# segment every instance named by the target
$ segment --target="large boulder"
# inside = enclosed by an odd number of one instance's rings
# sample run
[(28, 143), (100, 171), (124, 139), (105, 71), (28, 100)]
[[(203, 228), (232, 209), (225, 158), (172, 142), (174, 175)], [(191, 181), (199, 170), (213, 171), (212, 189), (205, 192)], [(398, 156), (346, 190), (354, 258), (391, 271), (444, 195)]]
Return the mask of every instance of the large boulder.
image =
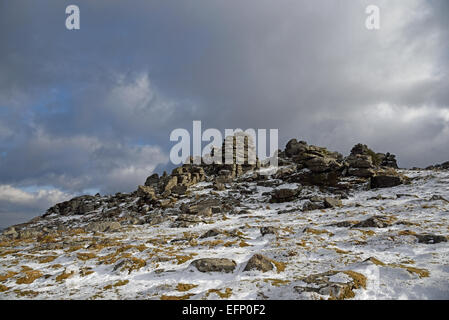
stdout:
[(232, 273), (235, 269), (237, 265), (235, 261), (229, 259), (221, 258), (202, 258), (204, 259), (199, 259), (192, 261), (191, 265), (201, 272), (217, 272)]
[(158, 185), (159, 181), (159, 175), (156, 173), (153, 174), (147, 178), (145, 182), (145, 186), (154, 187)]
[(400, 176), (396, 174), (381, 174), (371, 177), (371, 188), (388, 188), (396, 186), (401, 185), (403, 181), (402, 180)]
[(273, 265), (272, 260), (260, 254), (256, 254), (251, 257), (247, 263), (247, 264), (244, 269), (244, 271), (258, 270), (259, 271), (266, 272), (272, 270), (273, 270)]
[(386, 217), (382, 216), (374, 216), (367, 219), (353, 225), (352, 228), (385, 228), (391, 225), (390, 224), (390, 223)]
[(396, 156), (387, 152), (386, 154), (381, 153), (377, 153), (377, 156), (380, 160), (380, 166), (385, 167), (387, 167), (391, 168), (398, 169), (398, 165), (396, 160)]
[(284, 189), (275, 189), (273, 193), (270, 202), (272, 203), (276, 203), (289, 202), (295, 200), (298, 194), (298, 190), (294, 189), (282, 188)]
[(89, 212), (93, 211), (100, 207), (101, 204), (98, 202), (96, 196), (85, 195), (84, 196), (80, 196), (64, 202), (56, 204), (56, 205), (48, 209), (44, 216), (45, 217), (52, 214), (65, 215), (82, 215)]
[(136, 192), (136, 195), (141, 198), (148, 199), (152, 200), (156, 198), (155, 191), (153, 187), (147, 186), (143, 186), (139, 185)]
[(355, 297), (354, 290), (359, 289), (366, 288), (367, 278), (362, 274), (350, 270), (346, 271), (330, 271), (318, 274), (314, 274), (301, 279), (302, 284), (294, 287), (295, 291), (301, 294), (304, 293), (314, 293), (329, 297), (331, 299), (341, 300)]
[(442, 242), (446, 242), (448, 241), (446, 237), (445, 236), (429, 234), (426, 234), (422, 235), (415, 235), (418, 240), (419, 243), (430, 244), (436, 244)]

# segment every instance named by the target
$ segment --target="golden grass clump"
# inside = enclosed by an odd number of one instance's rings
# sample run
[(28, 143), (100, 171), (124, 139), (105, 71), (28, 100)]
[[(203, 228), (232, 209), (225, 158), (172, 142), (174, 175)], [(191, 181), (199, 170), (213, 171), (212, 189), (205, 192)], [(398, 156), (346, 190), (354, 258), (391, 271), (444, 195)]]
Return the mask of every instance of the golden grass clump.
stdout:
[(40, 278), (43, 276), (42, 272), (41, 272), (37, 270), (31, 270), (33, 269), (22, 272), (25, 274), (21, 277), (17, 279), (16, 284), (30, 284), (34, 282), (35, 280)]
[(209, 289), (207, 293), (206, 292), (206, 297), (213, 293), (217, 294), (220, 298), (224, 299), (228, 299), (232, 294), (232, 289), (230, 288), (225, 288), (224, 292), (219, 291), (221, 290), (215, 289)]
[(180, 296), (176, 296), (162, 295), (160, 298), (160, 300), (187, 300), (192, 296), (195, 294), (187, 294)]
[(178, 283), (176, 287), (176, 290), (181, 292), (185, 292), (197, 287), (198, 287), (198, 285), (192, 284)]
[(96, 254), (91, 252), (86, 252), (88, 253), (78, 253), (77, 256), (78, 259), (84, 261), (90, 260), (96, 258), (97, 256)]
[(74, 275), (74, 271), (72, 271), (69, 273), (65, 272), (67, 271), (65, 269), (61, 274), (56, 277), (56, 281), (61, 282), (62, 282), (68, 278), (72, 277)]

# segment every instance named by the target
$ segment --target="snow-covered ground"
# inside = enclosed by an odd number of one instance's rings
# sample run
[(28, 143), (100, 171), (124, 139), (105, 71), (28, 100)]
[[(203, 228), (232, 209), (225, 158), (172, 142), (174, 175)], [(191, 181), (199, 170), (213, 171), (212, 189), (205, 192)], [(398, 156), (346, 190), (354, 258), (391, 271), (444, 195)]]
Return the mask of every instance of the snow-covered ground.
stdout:
[[(257, 192), (244, 197), (247, 214), (232, 214), (224, 212), (190, 228), (170, 228), (170, 221), (155, 226), (143, 225), (131, 225), (114, 232), (97, 234), (73, 231), (73, 235), (42, 239), (37, 244), (36, 239), (0, 243), (0, 299), (241, 299), (317, 299), (330, 297), (312, 292), (299, 292), (295, 287), (304, 285), (304, 277), (329, 271), (341, 271), (331, 275), (328, 281), (342, 283), (352, 281), (344, 271), (354, 271), (366, 277), (366, 286), (355, 289), (353, 299), (449, 299), (449, 247), (447, 242), (432, 244), (418, 243), (416, 235), (433, 234), (447, 237), (449, 233), (449, 202), (443, 199), (449, 199), (449, 172), (415, 171), (402, 171), (413, 183), (386, 189), (353, 191), (343, 202), (343, 207), (301, 212), (302, 205), (306, 200), (275, 204), (268, 203), (263, 193), (273, 189), (250, 184), (249, 188), (257, 188)], [(200, 258), (230, 258), (238, 264), (233, 273), (203, 273), (190, 266), (191, 261)], [(280, 263), (271, 272), (243, 271), (248, 260), (257, 252)], [(330, 225), (345, 221), (352, 223), (365, 220), (373, 216), (384, 216), (389, 225), (384, 228), (361, 228)], [(214, 228), (223, 232), (215, 237), (199, 238), (203, 233)], [(273, 226), (279, 233), (262, 236), (260, 227)], [(207, 183), (192, 188), (199, 194), (207, 194), (211, 189), (203, 189)], [(321, 194), (318, 189), (304, 188), (301, 193)], [(290, 184), (279, 187), (293, 188), (297, 186)], [(228, 190), (219, 193), (228, 194)]]

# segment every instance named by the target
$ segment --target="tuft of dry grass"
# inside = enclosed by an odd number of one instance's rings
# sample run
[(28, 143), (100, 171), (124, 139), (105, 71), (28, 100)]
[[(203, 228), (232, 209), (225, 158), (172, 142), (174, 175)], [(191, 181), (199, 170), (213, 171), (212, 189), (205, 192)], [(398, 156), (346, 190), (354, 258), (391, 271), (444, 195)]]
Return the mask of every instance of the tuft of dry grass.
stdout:
[(198, 287), (198, 285), (192, 284), (177, 283), (176, 290), (182, 292), (190, 291), (192, 289)]
[(17, 279), (16, 284), (30, 284), (34, 282), (35, 280), (40, 278), (43, 276), (42, 272), (41, 272), (37, 270), (31, 270), (33, 269), (22, 272), (25, 274), (21, 277)]

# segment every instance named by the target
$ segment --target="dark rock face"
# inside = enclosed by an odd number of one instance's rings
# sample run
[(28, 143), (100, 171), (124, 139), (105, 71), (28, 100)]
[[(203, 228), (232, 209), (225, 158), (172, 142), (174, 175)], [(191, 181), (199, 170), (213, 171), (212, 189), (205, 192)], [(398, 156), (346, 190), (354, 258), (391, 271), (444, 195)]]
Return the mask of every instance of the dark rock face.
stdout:
[(441, 164), (438, 164), (427, 167), (426, 170), (449, 170), (449, 161), (445, 162)]
[(399, 175), (385, 174), (380, 174), (382, 175), (377, 175), (371, 178), (371, 188), (388, 188), (396, 186), (402, 184), (402, 180), (400, 176)]
[(303, 206), (302, 211), (306, 212), (309, 211), (324, 209), (326, 208), (326, 207), (323, 201), (317, 201), (319, 202), (313, 201), (307, 201)]
[(146, 179), (145, 186), (148, 186), (153, 187), (158, 185), (159, 181), (159, 176), (156, 172), (155, 174), (153, 174)]
[(376, 166), (373, 159), (374, 153), (369, 149), (367, 145), (362, 144), (358, 144), (353, 147), (349, 156), (345, 160), (349, 167), (348, 172), (349, 175), (363, 178), (367, 178), (371, 177), (375, 174), (375, 170)]
[(276, 235), (277, 233), (277, 229), (271, 226), (267, 226), (265, 227), (261, 227), (260, 230), (260, 234), (261, 232), (262, 236), (264, 236), (268, 234), (272, 234)]
[(271, 199), (270, 202), (275, 203), (289, 202), (295, 199), (298, 193), (298, 191), (294, 189), (275, 189)]
[(270, 259), (260, 254), (255, 254), (257, 255), (252, 256), (248, 262), (244, 269), (244, 271), (258, 270), (259, 271), (265, 272), (269, 271), (273, 269), (273, 265)]
[(330, 208), (341, 207), (343, 204), (341, 200), (339, 199), (329, 197), (325, 197), (327, 198), (324, 198), (324, 204), (326, 208)]
[(235, 261), (229, 259), (219, 258), (206, 258), (202, 259), (199, 259), (192, 262), (191, 265), (195, 267), (198, 271), (203, 272), (219, 272), (230, 273), (234, 271), (237, 265)]
[(351, 227), (356, 228), (370, 228), (368, 227), (375, 228), (385, 228), (389, 226), (390, 224), (386, 218), (382, 216), (375, 216), (355, 224)]
[(202, 235), (201, 234), (200, 238), (205, 238), (214, 237), (222, 233), (221, 232), (221, 231), (217, 229), (212, 229), (206, 232)]
[(137, 196), (145, 199), (152, 200), (156, 199), (155, 189), (149, 186), (138, 186), (136, 193)]
[(51, 214), (66, 215), (82, 215), (86, 213), (90, 212), (98, 208), (100, 204), (96, 201), (96, 197), (94, 196), (85, 195), (71, 199), (71, 200), (56, 204), (56, 205), (48, 209), (44, 217)]
[(427, 235), (415, 235), (417, 238), (419, 243), (431, 244), (435, 244), (448, 241), (446, 237), (439, 235), (425, 234)]
[(386, 154), (380, 153), (377, 154), (377, 155), (380, 160), (380, 166), (384, 167), (395, 168), (393, 169), (398, 169), (398, 165), (396, 160), (396, 156), (387, 152)]

